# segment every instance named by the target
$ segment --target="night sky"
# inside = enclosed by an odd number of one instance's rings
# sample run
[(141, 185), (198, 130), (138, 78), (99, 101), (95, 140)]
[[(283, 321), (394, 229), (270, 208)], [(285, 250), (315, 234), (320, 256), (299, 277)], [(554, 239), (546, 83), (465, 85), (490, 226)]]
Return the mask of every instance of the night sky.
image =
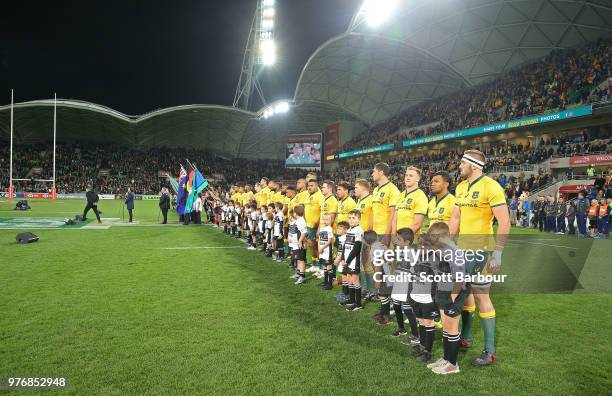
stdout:
[[(10, 102), (10, 88), (15, 89), (15, 102), (49, 98), (57, 91), (58, 97), (83, 100), (104, 105), (130, 115), (142, 114), (160, 108), (189, 104), (218, 104), (231, 106), (239, 75), (243, 52), (255, 7), (256, 0), (227, 0), (211, 1), (197, 0), (163, 1), (125, 0), (81, 1), (17, 1), (4, 3), (0, 15), (0, 106)], [(299, 74), (310, 55), (325, 41), (345, 31), (361, 0), (276, 0), (278, 63), (261, 74), (267, 101), (293, 97)]]

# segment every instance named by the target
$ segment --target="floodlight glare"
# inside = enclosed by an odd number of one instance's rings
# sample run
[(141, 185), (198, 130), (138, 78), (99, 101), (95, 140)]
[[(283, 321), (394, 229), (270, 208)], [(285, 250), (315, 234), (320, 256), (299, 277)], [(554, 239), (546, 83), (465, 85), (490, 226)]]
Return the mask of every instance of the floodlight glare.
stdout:
[(274, 20), (272, 19), (263, 19), (262, 22), (262, 27), (266, 29), (272, 29), (274, 26)]
[(274, 0), (263, 0), (263, 5), (266, 6), (274, 6), (275, 2)]
[(275, 113), (284, 113), (288, 112), (289, 108), (289, 106), (288, 102), (284, 101), (279, 103), (275, 106)]
[(362, 6), (361, 12), (365, 17), (369, 26), (373, 27), (377, 27), (381, 25), (384, 21), (388, 19), (398, 4), (400, 0), (365, 0)]
[(262, 116), (265, 120), (276, 115), (280, 114), (284, 114), (289, 112), (290, 106), (289, 102), (285, 100), (278, 102), (275, 104), (269, 106), (263, 111)]
[(262, 59), (262, 63), (267, 66), (270, 66), (275, 64), (276, 62), (276, 55), (272, 53), (268, 54), (264, 54), (263, 58)]
[(274, 40), (265, 40), (260, 43), (260, 47), (262, 62), (265, 65), (273, 65), (276, 61), (276, 48)]
[(272, 40), (262, 40), (260, 44), (260, 48), (262, 52), (263, 53), (267, 53), (274, 52), (275, 50), (275, 42)]
[(263, 11), (263, 17), (267, 17), (272, 18), (275, 16), (275, 9), (273, 8), (265, 8)]

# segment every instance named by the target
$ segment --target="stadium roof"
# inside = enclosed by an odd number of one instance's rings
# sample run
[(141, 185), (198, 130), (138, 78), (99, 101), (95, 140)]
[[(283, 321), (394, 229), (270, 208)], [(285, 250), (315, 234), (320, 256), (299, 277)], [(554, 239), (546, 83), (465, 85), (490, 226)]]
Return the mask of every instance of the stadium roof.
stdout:
[[(335, 106), (323, 105), (309, 101), (300, 102), (287, 114), (265, 120), (260, 118), (260, 114), (231, 107), (214, 105), (188, 105), (161, 109), (139, 116), (129, 116), (104, 106), (82, 101), (58, 99), (57, 104), (58, 109), (57, 120), (58, 140), (86, 142), (123, 144), (136, 147), (165, 146), (169, 147), (189, 145), (231, 157), (266, 158), (280, 158), (284, 155), (286, 134), (291, 134), (320, 132), (330, 121), (345, 119), (356, 120)], [(53, 132), (53, 100), (38, 100), (15, 104), (14, 113), (14, 139), (16, 144), (29, 144), (52, 141)], [(7, 141), (10, 135), (10, 105), (0, 107), (0, 139)]]
[[(296, 89), (293, 106), (287, 114), (261, 120), (262, 111), (250, 112), (230, 107), (214, 105), (187, 105), (157, 110), (141, 116), (128, 116), (104, 106), (73, 100), (58, 100), (58, 134), (62, 140), (84, 140), (104, 143), (110, 141), (137, 146), (174, 146), (190, 144), (232, 157), (267, 158), (282, 158), (284, 154), (284, 139), (287, 134), (322, 132), (325, 125), (341, 119), (357, 121), (370, 126), (423, 101), (453, 92), (493, 78), (521, 64), (544, 57), (552, 50), (572, 47), (604, 37), (612, 38), (612, 7), (609, 0), (439, 0), (425, 1), (403, 0), (393, 16), (378, 29), (372, 29), (365, 22), (365, 16), (358, 10), (345, 33), (328, 41), (316, 50), (302, 70)], [(52, 100), (39, 100), (17, 104), (15, 112), (15, 138), (18, 143), (31, 143), (52, 138)], [(9, 106), (0, 107), (0, 138), (9, 139)]]
[(439, 96), (495, 78), (518, 65), (542, 58), (555, 49), (563, 49), (594, 41), (601, 37), (612, 38), (612, 3), (608, 0), (437, 0), (427, 1), (403, 0), (393, 16), (378, 28), (371, 28), (366, 22), (367, 16), (358, 11), (344, 34), (329, 41), (316, 50), (304, 68), (296, 89), (296, 100), (313, 100), (337, 105), (370, 124), (379, 122), (422, 101)]

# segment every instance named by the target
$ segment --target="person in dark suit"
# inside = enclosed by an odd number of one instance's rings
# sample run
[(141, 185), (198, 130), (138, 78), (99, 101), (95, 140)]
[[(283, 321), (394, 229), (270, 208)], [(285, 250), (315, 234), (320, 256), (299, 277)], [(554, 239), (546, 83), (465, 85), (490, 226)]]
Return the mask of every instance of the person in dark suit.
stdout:
[(134, 205), (135, 195), (132, 191), (131, 188), (128, 188), (126, 195), (125, 203), (129, 214), (129, 222), (132, 223), (133, 219), (133, 213)]
[(170, 207), (170, 196), (167, 188), (163, 187), (161, 191), (160, 201), (159, 202), (159, 206), (163, 216), (163, 223), (161, 224), (167, 224), (167, 214)]
[(90, 209), (94, 209), (93, 210), (99, 223), (101, 223), (101, 221), (97, 205), (99, 200), (98, 194), (92, 189), (92, 184), (87, 184), (86, 194), (87, 204), (84, 210), (83, 215), (83, 221), (86, 221), (86, 216)]

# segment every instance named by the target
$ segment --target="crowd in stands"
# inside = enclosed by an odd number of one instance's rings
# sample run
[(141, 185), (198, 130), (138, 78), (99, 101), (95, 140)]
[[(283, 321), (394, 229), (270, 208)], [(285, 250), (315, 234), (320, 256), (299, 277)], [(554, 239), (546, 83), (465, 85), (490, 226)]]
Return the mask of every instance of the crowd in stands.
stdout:
[[(492, 143), (484, 147), (475, 147), (487, 155), (487, 165), (484, 170), (488, 172), (494, 171), (504, 172), (503, 168), (511, 170), (510, 166), (533, 165), (533, 171), (539, 170), (535, 166), (552, 157), (559, 157), (581, 155), (612, 151), (612, 139), (591, 136), (587, 130), (581, 130), (563, 137), (539, 138), (538, 147), (532, 147), (530, 140), (525, 144), (503, 141)], [(432, 174), (441, 170), (447, 171), (454, 177), (456, 183), (458, 177), (457, 166), (465, 147), (436, 152), (430, 152), (425, 155), (416, 155), (406, 152), (394, 156), (390, 155), (381, 159), (389, 164), (393, 170), (393, 182), (402, 184), (403, 168), (409, 163), (422, 169), (426, 179)], [(524, 172), (518, 177), (513, 176), (507, 178), (500, 173), (500, 183), (507, 191), (509, 196), (542, 187), (554, 181), (553, 174), (540, 172), (526, 177)], [(365, 158), (349, 161), (341, 167), (333, 171), (327, 173), (326, 177), (335, 180), (345, 180), (352, 182), (357, 178), (367, 176), (372, 163), (372, 159)], [(428, 186), (422, 185), (424, 191), (428, 191)]]
[[(57, 148), (57, 193), (82, 193), (89, 182), (95, 185), (98, 192), (106, 194), (117, 194), (125, 191), (129, 185), (136, 194), (157, 194), (163, 186), (169, 186), (165, 171), (177, 178), (180, 163), (188, 168), (187, 159), (194, 163), (206, 177), (213, 180), (216, 185), (225, 186), (237, 183), (252, 183), (259, 175), (264, 174), (275, 180), (295, 180), (303, 171), (286, 167), (281, 160), (229, 160), (205, 151), (170, 148), (154, 148), (139, 150), (122, 147), (70, 144), (60, 144)], [(515, 170), (527, 170), (523, 167), (516, 169), (507, 166), (524, 165), (534, 165), (529, 170), (538, 171), (537, 165), (551, 157), (582, 155), (612, 151), (612, 139), (601, 133), (591, 135), (588, 130), (581, 130), (567, 135), (542, 138), (538, 139), (538, 147), (532, 147), (531, 140), (515, 143), (507, 141), (494, 142), (479, 148), (487, 157), (486, 171), (499, 174), (499, 182), (506, 189), (509, 196), (542, 187), (555, 180), (550, 173), (538, 172), (534, 174), (505, 177), (504, 172)], [(47, 145), (17, 146), (14, 151), (14, 177), (31, 179), (27, 181), (15, 182), (16, 191), (49, 192), (52, 183), (35, 181), (35, 179), (51, 179), (53, 155), (51, 147)], [(444, 169), (458, 182), (457, 166), (465, 147), (441, 151), (416, 154), (407, 151), (390, 154), (379, 159), (388, 163), (392, 170), (391, 180), (398, 185), (403, 185), (402, 175), (406, 165), (410, 164), (423, 169), (423, 180), (428, 180), (433, 173)], [(333, 180), (344, 180), (352, 183), (358, 178), (369, 178), (373, 159), (365, 157), (343, 161), (340, 168), (327, 172), (321, 177)], [(0, 146), (0, 185), (5, 188), (9, 184), (8, 147)], [(425, 192), (430, 186), (422, 185)], [(38, 168), (41, 172), (32, 172)]]
[[(100, 194), (113, 194), (124, 192), (129, 186), (136, 194), (158, 194), (162, 186), (168, 186), (167, 178), (158, 172), (169, 172), (172, 176), (177, 177), (181, 163), (189, 170), (188, 159), (207, 177), (215, 180), (216, 185), (224, 185), (251, 180), (264, 173), (279, 179), (296, 178), (300, 171), (293, 169), (285, 169), (284, 161), (270, 160), (230, 160), (202, 150), (190, 150), (174, 148), (155, 148), (140, 150), (108, 145), (59, 144), (56, 151), (56, 187), (58, 193), (84, 193), (87, 184), (92, 183)], [(51, 186), (50, 182), (39, 182), (35, 179), (52, 179), (53, 155), (51, 146), (47, 145), (16, 146), (13, 153), (13, 177), (31, 179), (27, 181), (14, 182), (17, 191), (40, 192), (48, 192)], [(9, 183), (9, 148), (2, 146), (0, 150), (0, 184), (4, 189)], [(41, 172), (31, 172), (38, 167)]]
[[(612, 88), (598, 89), (599, 85), (611, 76), (612, 45), (609, 41), (601, 40), (595, 43), (567, 50), (552, 51), (547, 57), (506, 73), (496, 80), (484, 83), (466, 90), (422, 103), (376, 125), (367, 132), (344, 144), (339, 152), (347, 151), (452, 131), (564, 109), (570, 106), (612, 100)], [(417, 126), (433, 123), (436, 125), (423, 128)], [(401, 127), (408, 129), (399, 133)]]

